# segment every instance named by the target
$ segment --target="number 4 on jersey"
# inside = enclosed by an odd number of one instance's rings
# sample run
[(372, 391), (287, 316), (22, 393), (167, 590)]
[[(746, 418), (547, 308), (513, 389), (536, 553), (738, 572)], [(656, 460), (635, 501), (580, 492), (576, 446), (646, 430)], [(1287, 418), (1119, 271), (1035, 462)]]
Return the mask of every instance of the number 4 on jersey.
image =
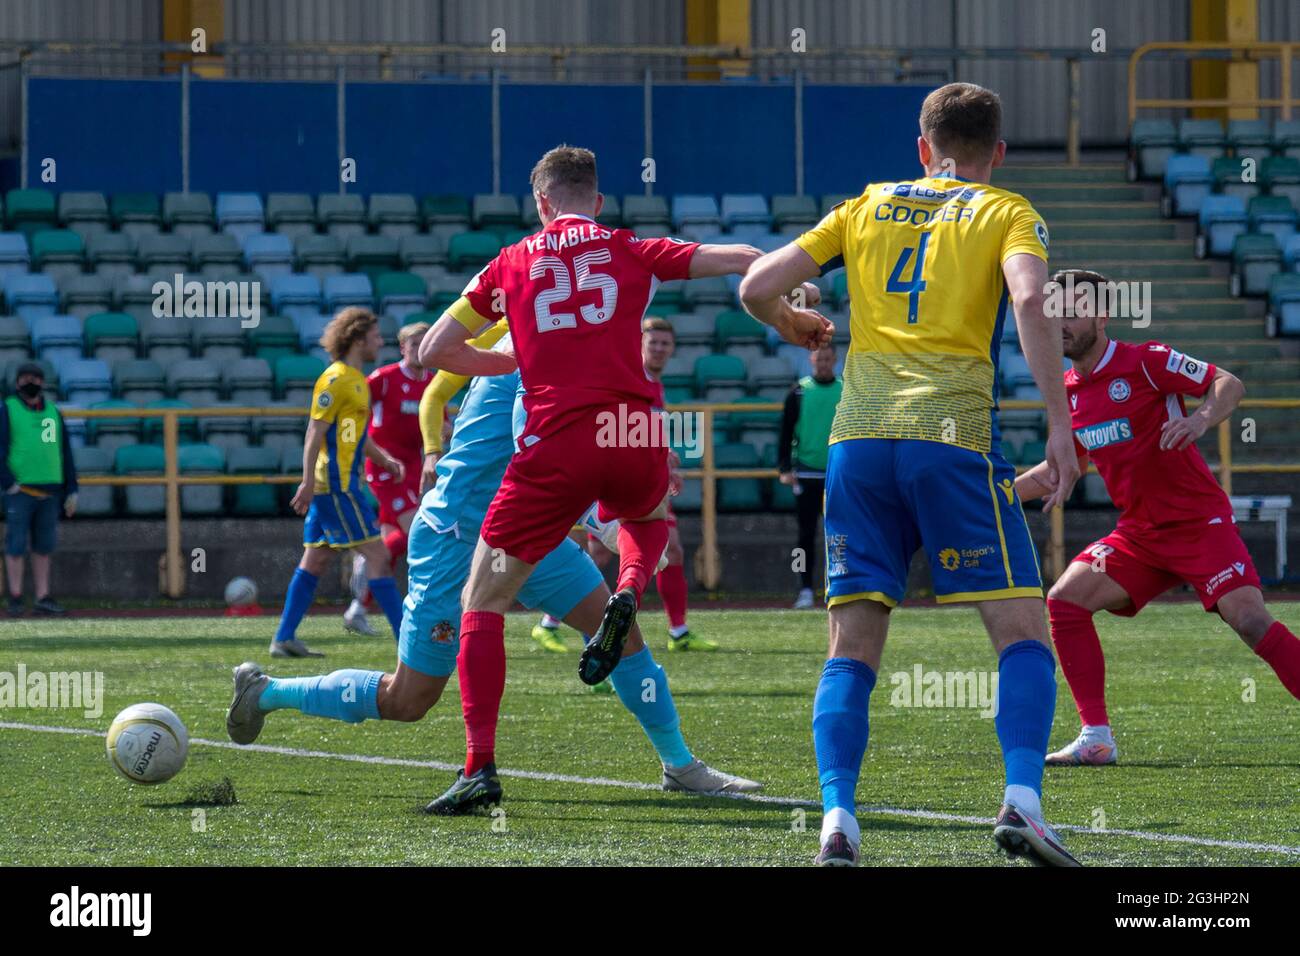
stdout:
[[(887, 293), (908, 293), (908, 324), (916, 324), (918, 320), (919, 297), (921, 292), (925, 291), (926, 285), (923, 274), (925, 256), (930, 232), (921, 232), (919, 246), (903, 248), (888, 281), (886, 288)], [(902, 281), (902, 274), (906, 269), (914, 251), (916, 255), (912, 268), (911, 280)]]

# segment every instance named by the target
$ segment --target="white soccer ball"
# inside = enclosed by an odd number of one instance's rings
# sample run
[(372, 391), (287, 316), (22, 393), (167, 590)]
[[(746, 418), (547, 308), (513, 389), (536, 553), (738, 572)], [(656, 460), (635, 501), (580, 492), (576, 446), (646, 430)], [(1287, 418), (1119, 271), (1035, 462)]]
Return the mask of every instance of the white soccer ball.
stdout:
[(109, 761), (118, 772), (132, 782), (144, 784), (160, 784), (176, 775), (184, 765), (188, 749), (188, 731), (176, 714), (165, 706), (155, 703), (137, 703), (120, 712), (113, 721), (108, 732), (106, 746)]
[(234, 607), (249, 606), (257, 601), (257, 586), (250, 578), (241, 576), (233, 579), (226, 586), (224, 595), (227, 605)]

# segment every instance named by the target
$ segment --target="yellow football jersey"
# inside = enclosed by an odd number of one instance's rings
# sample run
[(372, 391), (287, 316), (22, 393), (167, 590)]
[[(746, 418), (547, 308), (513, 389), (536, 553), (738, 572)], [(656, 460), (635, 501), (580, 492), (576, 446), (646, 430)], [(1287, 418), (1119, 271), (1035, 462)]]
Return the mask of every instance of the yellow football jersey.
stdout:
[(989, 452), (997, 391), (996, 363), (1004, 321), (1013, 321), (1001, 266), (1011, 256), (1025, 252), (1047, 260), (1048, 233), (1042, 219), (1024, 197), (990, 185), (942, 177), (929, 177), (913, 181), (870, 184), (861, 195), (837, 205), (818, 225), (794, 241), (822, 267), (844, 260), (850, 301), (850, 344), (844, 370), (844, 390), (831, 431), (831, 443), (858, 438), (923, 439)]
[(330, 423), (315, 465), (315, 493), (336, 493), (361, 487), (363, 450), (369, 417), (369, 387), (365, 376), (360, 370), (336, 360), (321, 375), (315, 384), (310, 410), (310, 418)]

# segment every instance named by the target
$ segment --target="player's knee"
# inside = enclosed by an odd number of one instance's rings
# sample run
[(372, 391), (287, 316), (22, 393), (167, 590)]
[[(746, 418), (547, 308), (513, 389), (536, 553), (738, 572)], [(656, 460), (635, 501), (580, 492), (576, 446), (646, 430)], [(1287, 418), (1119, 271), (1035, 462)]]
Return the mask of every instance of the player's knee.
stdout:
[[(1086, 611), (1086, 596), (1077, 584), (1066, 575), (1055, 582), (1048, 592), (1047, 603), (1049, 617), (1054, 617), (1055, 613), (1068, 614), (1070, 606)], [(1052, 611), (1056, 606), (1057, 612)]]
[(415, 688), (408, 685), (396, 693), (390, 695), (383, 710), (384, 719), (400, 722), (419, 722), (436, 703), (440, 696), (440, 689)]
[(1274, 619), (1261, 602), (1257, 605), (1250, 605), (1234, 608), (1221, 614), (1232, 629), (1241, 637), (1252, 645), (1262, 639), (1274, 622)]
[(669, 565), (680, 565), (684, 563), (684, 552), (679, 542), (670, 539), (669, 543), (666, 549), (666, 553)]

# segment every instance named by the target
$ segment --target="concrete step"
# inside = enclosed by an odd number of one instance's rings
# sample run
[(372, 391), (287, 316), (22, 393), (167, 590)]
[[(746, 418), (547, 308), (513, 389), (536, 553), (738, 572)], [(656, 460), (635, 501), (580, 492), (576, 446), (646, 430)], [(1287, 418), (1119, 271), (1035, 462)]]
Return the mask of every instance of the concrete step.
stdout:
[(1094, 203), (1105, 204), (1119, 202), (1144, 202), (1158, 204), (1160, 192), (1158, 187), (1152, 188), (1150, 184), (1101, 184), (1083, 183), (1059, 184), (1033, 183), (1013, 190), (1038, 207), (1044, 204), (1061, 203)]
[(1158, 204), (1144, 201), (1131, 202), (1127, 201), (1101, 203), (1089, 201), (1085, 202), (1049, 202), (1036, 204), (1035, 208), (1048, 224), (1049, 230), (1054, 230), (1060, 223), (1087, 221), (1164, 222)]
[[(1138, 342), (1153, 340), (1195, 342), (1199, 351), (1208, 352), (1200, 343), (1228, 341), (1238, 343), (1268, 342), (1276, 348), (1277, 341), (1266, 339), (1263, 320), (1254, 317), (1212, 321), (1197, 319), (1164, 318), (1152, 321), (1152, 325), (1144, 329), (1134, 328), (1126, 321), (1114, 321), (1108, 324), (1108, 334), (1121, 341)], [(1197, 355), (1212, 362), (1212, 355)]]
[[(1164, 322), (1177, 319), (1221, 322), (1235, 319), (1258, 318), (1262, 326), (1265, 305), (1262, 300), (1234, 299), (1230, 298), (1199, 300), (1189, 300), (1173, 301), (1156, 298), (1152, 312), (1153, 328), (1162, 327)], [(1158, 327), (1154, 323), (1163, 323)]]
[(997, 167), (993, 172), (992, 179), (993, 184), (1008, 189), (1014, 188), (1014, 184), (1041, 183), (1055, 184), (1074, 183), (1106, 183), (1127, 184), (1124, 164), (1095, 164), (1072, 166), (1061, 164), (1012, 164)]
[(1131, 241), (1144, 240), (1170, 240), (1181, 239), (1187, 243), (1194, 235), (1194, 225), (1155, 218), (1147, 220), (1100, 220), (1096, 221), (1080, 220), (1054, 223), (1050, 215), (1044, 212), (1051, 242), (1085, 241), (1095, 243), (1121, 239)]
[(1216, 260), (1141, 260), (1136, 262), (1114, 259), (1104, 259), (1092, 260), (1080, 257), (1067, 257), (1056, 254), (1054, 250), (1048, 266), (1052, 271), (1069, 268), (1084, 269), (1098, 272), (1110, 279), (1118, 281), (1143, 281), (1163, 279), (1217, 279), (1225, 290), (1228, 286), (1229, 266)]
[(1116, 230), (1117, 236), (1113, 238), (1062, 238), (1056, 230), (1051, 236), (1050, 255), (1054, 258), (1058, 256), (1078, 262), (1085, 262), (1089, 260), (1157, 260), (1166, 261), (1183, 260), (1195, 262), (1208, 261), (1195, 259), (1194, 243), (1189, 239), (1172, 238), (1160, 240), (1136, 241)]

